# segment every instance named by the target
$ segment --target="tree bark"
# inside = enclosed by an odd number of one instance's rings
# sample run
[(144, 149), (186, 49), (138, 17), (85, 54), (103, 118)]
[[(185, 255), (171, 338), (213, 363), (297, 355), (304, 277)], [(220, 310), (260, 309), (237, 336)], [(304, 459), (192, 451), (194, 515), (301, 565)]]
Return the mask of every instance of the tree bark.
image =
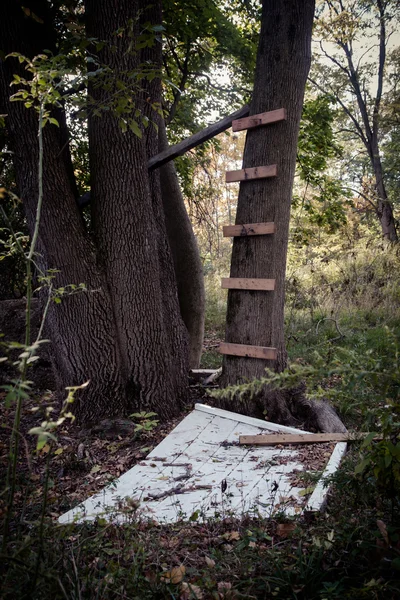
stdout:
[[(152, 409), (164, 417), (176, 414), (186, 396), (188, 367), (187, 362), (187, 334), (180, 316), (173, 266), (166, 234), (160, 190), (159, 173), (153, 172), (150, 177), (146, 169), (148, 158), (158, 152), (157, 130), (151, 125), (139, 136), (129, 130), (123, 133), (114, 110), (103, 111), (100, 118), (92, 114), (89, 118), (89, 153), (92, 184), (91, 189), (93, 224), (100, 261), (105, 271), (112, 302), (123, 366), (132, 406), (141, 409)], [(87, 36), (107, 41), (98, 56), (101, 63), (112, 69), (113, 81), (129, 84), (129, 73), (139, 70), (146, 59), (152, 61), (157, 68), (161, 66), (161, 44), (141, 52), (129, 48), (132, 39), (138, 36), (141, 18), (152, 19), (151, 23), (162, 23), (157, 4), (148, 10), (137, 1), (121, 0), (116, 7), (107, 0), (86, 0)], [(159, 77), (150, 81), (143, 80), (133, 93), (137, 107), (153, 121), (158, 121), (158, 114), (149, 107), (161, 99), (161, 83)], [(118, 86), (111, 89), (92, 84), (88, 90), (96, 105), (109, 105), (118, 91)], [(122, 27), (126, 28), (117, 36), (116, 31)]]
[[(311, 37), (315, 0), (285, 0), (281, 2), (263, 0), (262, 24), (258, 50), (254, 89), (250, 115), (282, 108), (287, 110), (287, 121), (248, 130), (243, 161), (243, 168), (277, 164), (277, 177), (266, 179), (243, 181), (240, 186), (236, 224), (274, 222), (277, 229), (274, 235), (234, 237), (230, 277), (235, 278), (262, 278), (275, 279), (275, 291), (259, 291), (229, 290), (226, 331), (226, 342), (277, 348), (277, 360), (267, 360), (226, 355), (223, 361), (222, 385), (234, 384), (262, 377), (266, 367), (279, 372), (287, 366), (287, 357), (284, 336), (285, 277), (292, 189), (296, 163), (297, 143), (305, 86), (311, 60)], [(231, 401), (228, 407), (254, 414), (264, 415), (283, 423), (298, 424), (307, 420), (304, 412), (296, 409), (301, 405), (309, 412), (309, 403), (298, 389), (287, 393), (267, 391), (252, 398)]]
[(393, 208), (388, 198), (384, 181), (384, 177), (378, 141), (377, 138), (372, 145), (372, 154), (371, 163), (375, 177), (375, 184), (377, 199), (376, 213), (381, 224), (382, 232), (383, 237), (392, 242), (398, 242), (398, 237), (393, 212)]
[[(189, 335), (189, 368), (195, 368), (199, 367), (202, 350), (204, 334), (205, 304), (205, 294), (203, 268), (197, 243), (189, 217), (186, 210), (174, 163), (171, 161), (160, 167), (160, 177), (164, 212), (168, 238), (173, 258), (177, 282), (180, 311)], [(159, 128), (159, 151), (163, 152), (169, 147), (164, 124), (162, 121)]]
[[(70, 181), (70, 156), (62, 135), (56, 126), (48, 124), (44, 129), (43, 209), (35, 260), (42, 272), (47, 274), (51, 268), (55, 270), (53, 287), (65, 287), (69, 284), (86, 283), (87, 292), (66, 296), (60, 304), (51, 303), (48, 314), (46, 335), (51, 341), (51, 354), (60, 390), (67, 386), (79, 385), (90, 379), (89, 387), (80, 395), (74, 410), (87, 421), (124, 412), (126, 400), (124, 387), (120, 372), (120, 357), (117, 345), (110, 298), (104, 276), (97, 266), (93, 247), (85, 231)], [(7, 114), (7, 126), (12, 147), (19, 194), (24, 204), (29, 230), (33, 232), (38, 196), (38, 115), (33, 109), (27, 110), (22, 102), (9, 102), (10, 84), (14, 73), (27, 76), (15, 58), (3, 61), (0, 70), (0, 111)], [(5, 54), (16, 51), (32, 57), (42, 52), (44, 48), (53, 48), (54, 44), (49, 24), (48, 2), (38, 1), (31, 4), (31, 9), (44, 23), (25, 16), (19, 3), (7, 0), (0, 7), (1, 46)], [(64, 116), (58, 111), (53, 114), (61, 122)]]
[(275, 279), (275, 292), (230, 290), (228, 294), (226, 341), (234, 343), (266, 346), (278, 348), (278, 356), (276, 361), (228, 356), (224, 357), (223, 382), (231, 383), (262, 376), (266, 367), (280, 371), (285, 368), (287, 361), (283, 329), (284, 291), (292, 188), (296, 163), (297, 141), (305, 87), (311, 59), (311, 34), (314, 11), (314, 0), (287, 0), (280, 3), (264, 0), (254, 88), (250, 115), (282, 108), (287, 110), (287, 119), (281, 122), (248, 130), (243, 161), (243, 168), (277, 164), (277, 177), (241, 182), (237, 209), (236, 224), (274, 221), (277, 231), (274, 235), (241, 237), (234, 237), (230, 277), (265, 278)]
[[(75, 411), (83, 425), (122, 415), (134, 410), (153, 409), (163, 418), (177, 413), (186, 397), (187, 381), (187, 334), (180, 316), (173, 265), (166, 234), (158, 174), (148, 177), (147, 160), (158, 152), (158, 135), (155, 127), (149, 127), (142, 140), (131, 132), (123, 134), (113, 110), (102, 112), (102, 118), (91, 116), (89, 125), (95, 245), (87, 235), (76, 201), (68, 148), (63, 130), (49, 124), (44, 128), (44, 199), (36, 259), (42, 270), (57, 269), (54, 280), (55, 287), (85, 283), (88, 291), (66, 296), (60, 305), (52, 303), (49, 311), (47, 336), (51, 339), (53, 359), (60, 386), (78, 385), (90, 379), (90, 384), (80, 396)], [(27, 110), (21, 102), (9, 102), (10, 83), (15, 72), (26, 75), (16, 59), (8, 59), (0, 65), (0, 113), (8, 113), (7, 124), (13, 148), (19, 193), (24, 203), (29, 229), (33, 231), (38, 193), (38, 119), (34, 109)], [(127, 77), (125, 69), (135, 69), (147, 59), (161, 65), (161, 45), (138, 52), (130, 52), (128, 46), (138, 38), (139, 18), (145, 19), (146, 7), (126, 0), (117, 3), (88, 1), (88, 28), (97, 38), (111, 42), (102, 52), (101, 59), (105, 65), (115, 69), (115, 79)], [(27, 0), (24, 5), (37, 17), (27, 16), (18, 2), (7, 0), (0, 5), (1, 48), (5, 54), (16, 51), (32, 57), (42, 52), (44, 48), (55, 48), (55, 38), (49, 3), (45, 0)], [(145, 82), (133, 89), (138, 107), (145, 113), (153, 101), (160, 102), (161, 84), (158, 77), (151, 82)], [(109, 100), (105, 87), (99, 86), (91, 90), (95, 101)], [(157, 3), (153, 8), (154, 25), (162, 22)], [(53, 115), (63, 124), (65, 116), (58, 109)], [(122, 27), (123, 35), (115, 36), (117, 27)]]

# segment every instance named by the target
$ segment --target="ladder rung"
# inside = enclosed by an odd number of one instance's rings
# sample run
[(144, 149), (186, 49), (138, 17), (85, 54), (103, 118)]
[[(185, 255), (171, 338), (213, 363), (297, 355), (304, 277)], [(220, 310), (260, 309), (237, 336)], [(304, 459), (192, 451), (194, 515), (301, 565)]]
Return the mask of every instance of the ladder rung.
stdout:
[(243, 357), (257, 358), (269, 360), (275, 360), (277, 356), (277, 349), (269, 347), (247, 345), (241, 344), (236, 344), (221, 342), (220, 344), (219, 351), (221, 354), (238, 356)]
[(271, 291), (275, 289), (275, 279), (249, 278), (222, 278), (221, 283), (221, 287), (224, 289), (237, 289), (246, 290), (267, 291)]
[(274, 222), (265, 222), (267, 223), (262, 223), (244, 224), (223, 226), (223, 237), (242, 237), (258, 235), (271, 234), (275, 233), (276, 230)]
[(286, 119), (286, 110), (283, 108), (275, 110), (235, 120), (232, 123), (232, 129), (234, 132), (252, 128), (272, 123), (281, 121)]
[(226, 172), (226, 183), (251, 180), (257, 179), (268, 178), (273, 177), (277, 175), (277, 165), (270, 165), (268, 166), (262, 166), (233, 171)]

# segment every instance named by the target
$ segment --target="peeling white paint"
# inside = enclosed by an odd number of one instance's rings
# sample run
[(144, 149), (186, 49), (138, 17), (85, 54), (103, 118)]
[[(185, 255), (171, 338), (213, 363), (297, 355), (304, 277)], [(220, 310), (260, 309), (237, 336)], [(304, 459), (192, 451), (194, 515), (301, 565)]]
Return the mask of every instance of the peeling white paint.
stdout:
[(181, 520), (234, 516), (239, 517), (246, 514), (268, 517), (282, 511), (289, 515), (298, 514), (305, 510), (320, 510), (325, 502), (328, 489), (324, 485), (324, 479), (338, 468), (340, 460), (346, 449), (346, 443), (338, 443), (317, 486), (307, 503), (304, 496), (304, 488), (293, 486), (290, 481), (290, 474), (304, 470), (304, 466), (297, 458), (297, 446), (261, 447), (239, 446), (239, 436), (272, 432), (293, 433), (310, 433), (200, 404), (143, 460), (106, 488), (60, 517), (58, 522), (65, 524), (74, 522), (78, 523), (102, 517), (110, 521), (123, 523), (135, 518), (149, 518), (161, 523), (169, 523)]

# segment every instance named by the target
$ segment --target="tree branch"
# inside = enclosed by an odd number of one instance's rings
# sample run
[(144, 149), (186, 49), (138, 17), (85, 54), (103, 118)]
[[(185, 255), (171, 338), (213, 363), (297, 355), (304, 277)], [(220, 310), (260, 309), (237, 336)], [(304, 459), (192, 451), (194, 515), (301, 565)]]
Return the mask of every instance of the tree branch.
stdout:
[(343, 110), (352, 121), (357, 131), (359, 136), (366, 148), (369, 154), (370, 152), (370, 145), (357, 119), (336, 93), (331, 90), (330, 92), (324, 88), (314, 80), (310, 77), (307, 79), (322, 92), (327, 95), (333, 95), (342, 108)]
[(385, 8), (381, 0), (377, 0), (377, 5), (379, 10), (380, 24), (379, 56), (378, 79), (377, 93), (376, 95), (373, 112), (373, 123), (372, 127), (374, 139), (377, 139), (379, 120), (379, 111), (383, 87), (383, 80), (386, 57), (386, 38), (385, 15)]

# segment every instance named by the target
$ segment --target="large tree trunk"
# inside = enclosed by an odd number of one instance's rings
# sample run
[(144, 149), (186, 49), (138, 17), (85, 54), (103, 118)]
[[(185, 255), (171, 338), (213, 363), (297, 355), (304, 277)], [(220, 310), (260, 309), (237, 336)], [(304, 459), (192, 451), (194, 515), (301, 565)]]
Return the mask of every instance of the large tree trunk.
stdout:
[[(269, 360), (224, 356), (222, 384), (233, 384), (262, 377), (266, 367), (279, 372), (287, 366), (287, 357), (284, 336), (285, 277), (292, 189), (296, 163), (297, 141), (305, 87), (311, 59), (311, 37), (315, 0), (286, 0), (279, 2), (264, 0), (253, 97), (250, 111), (251, 115), (282, 108), (287, 110), (287, 121), (248, 130), (243, 161), (243, 168), (277, 164), (277, 176), (270, 179), (244, 181), (240, 186), (236, 224), (243, 224), (274, 221), (276, 228), (274, 235), (234, 237), (230, 277), (235, 278), (275, 278), (275, 292), (230, 290), (228, 296), (226, 342), (272, 347), (277, 348), (277, 360)], [(303, 414), (297, 418), (293, 407), (301, 397), (307, 408), (309, 404), (297, 390), (290, 394), (292, 401), (280, 393), (267, 392), (245, 401), (236, 400), (230, 407), (255, 414), (267, 413), (268, 418), (287, 423), (307, 422)]]
[[(43, 209), (35, 260), (44, 274), (55, 268), (53, 284), (56, 288), (70, 284), (86, 283), (87, 292), (66, 296), (60, 304), (51, 303), (48, 314), (46, 335), (51, 341), (51, 354), (60, 387), (79, 385), (90, 379), (90, 385), (80, 396), (75, 410), (87, 421), (124, 412), (126, 402), (125, 389), (120, 371), (120, 359), (112, 313), (112, 306), (104, 276), (97, 267), (93, 247), (85, 232), (70, 180), (70, 157), (59, 128), (48, 124), (44, 130)], [(17, 59), (6, 59), (0, 67), (0, 112), (7, 115), (7, 125), (12, 147), (19, 194), (24, 204), (29, 230), (33, 232), (38, 196), (38, 115), (33, 109), (27, 110), (22, 102), (9, 102), (10, 84), (14, 73), (27, 76)], [(6, 0), (0, 6), (1, 47), (5, 54), (19, 52), (31, 57), (54, 45), (49, 27), (48, 2), (38, 1), (30, 7), (43, 23), (26, 16), (17, 2)], [(61, 121), (64, 116), (58, 112), (53, 115)]]
[[(178, 290), (178, 295), (181, 314), (189, 335), (189, 362), (190, 368), (198, 368), (202, 352), (204, 333), (205, 303), (204, 277), (202, 264), (197, 243), (189, 217), (186, 210), (176, 170), (172, 160), (160, 168), (161, 191), (167, 231), (175, 268)], [(168, 148), (168, 142), (164, 122), (161, 122), (159, 130), (159, 151), (162, 152)]]
[(285, 277), (292, 189), (295, 171), (298, 133), (306, 81), (311, 59), (311, 35), (314, 7), (314, 0), (289, 0), (277, 3), (270, 0), (263, 0), (262, 25), (258, 52), (255, 82), (250, 114), (256, 114), (284, 107), (287, 112), (287, 121), (248, 130), (243, 161), (243, 168), (277, 164), (277, 176), (269, 179), (246, 181), (240, 184), (236, 223), (241, 224), (273, 221), (277, 229), (274, 235), (239, 237), (234, 238), (230, 277), (265, 278), (275, 279), (275, 292), (230, 290), (228, 296), (226, 341), (235, 343), (275, 347), (278, 351), (277, 361), (272, 361), (228, 356), (224, 358), (224, 382), (230, 383), (262, 376), (266, 367), (281, 371), (287, 364), (283, 325), (284, 319)]
[[(133, 404), (144, 409), (152, 409), (165, 416), (174, 414), (186, 396), (187, 378), (187, 334), (180, 316), (173, 266), (166, 235), (160, 190), (159, 175), (156, 171), (149, 176), (147, 169), (148, 158), (158, 152), (157, 130), (151, 124), (141, 138), (130, 130), (122, 132), (118, 117), (113, 109), (101, 112), (101, 118), (92, 114), (89, 118), (89, 144), (93, 225), (101, 263), (105, 270), (113, 307), (124, 370), (127, 378)], [(131, 41), (138, 37), (140, 25), (139, 19), (155, 19), (154, 24), (161, 23), (161, 15), (154, 4), (150, 13), (135, 0), (119, 0), (117, 7), (108, 0), (86, 0), (87, 35), (107, 42), (98, 54), (99, 62), (112, 69), (114, 84), (111, 89), (97, 84), (89, 86), (89, 93), (93, 101), (100, 106), (111, 106), (118, 91), (118, 81), (130, 86), (130, 74), (143, 68), (144, 61), (152, 61), (155, 69), (161, 66), (161, 43), (139, 53)], [(161, 100), (161, 83), (159, 77), (150, 81), (134, 80), (132, 94), (136, 101), (137, 108), (157, 123), (159, 116), (149, 106)], [(117, 36), (118, 28), (126, 28)]]
[[(49, 311), (47, 337), (51, 338), (53, 359), (60, 386), (78, 385), (90, 379), (90, 384), (80, 397), (76, 409), (80, 421), (86, 423), (125, 414), (133, 409), (152, 408), (163, 418), (177, 413), (186, 394), (187, 378), (187, 333), (180, 317), (172, 260), (166, 236), (158, 176), (154, 174), (150, 182), (147, 170), (147, 159), (158, 152), (158, 136), (155, 128), (141, 140), (131, 132), (123, 135), (113, 111), (109, 110), (99, 118), (90, 120), (90, 153), (94, 202), (95, 247), (86, 233), (76, 202), (69, 154), (63, 133), (54, 125), (46, 125), (44, 132), (44, 201), (36, 259), (42, 270), (57, 269), (54, 281), (56, 287), (85, 282), (88, 292), (66, 296), (60, 305), (52, 304)], [(10, 88), (13, 72), (23, 73), (16, 59), (8, 59), (0, 65), (0, 112), (8, 114), (7, 123), (13, 148), (19, 193), (24, 203), (29, 229), (33, 230), (38, 193), (38, 115), (20, 102), (9, 103)], [(145, 57), (128, 51), (128, 45), (137, 34), (139, 14), (144, 14), (136, 2), (122, 1), (117, 5), (104, 1), (88, 3), (88, 28), (98, 37), (116, 44), (103, 50), (100, 60), (116, 69), (114, 82), (118, 79), (118, 72), (138, 66)], [(1, 48), (5, 54), (16, 51), (31, 57), (54, 45), (49, 4), (46, 0), (27, 0), (24, 6), (34, 12), (35, 18), (26, 16), (18, 2), (7, 0), (0, 5)], [(160, 103), (160, 83), (158, 79), (133, 91), (142, 110), (147, 98)], [(107, 99), (105, 90), (101, 86), (91, 92), (95, 100)], [(123, 35), (113, 36), (119, 26), (123, 28)], [(64, 115), (57, 111), (54, 115), (62, 123)]]

